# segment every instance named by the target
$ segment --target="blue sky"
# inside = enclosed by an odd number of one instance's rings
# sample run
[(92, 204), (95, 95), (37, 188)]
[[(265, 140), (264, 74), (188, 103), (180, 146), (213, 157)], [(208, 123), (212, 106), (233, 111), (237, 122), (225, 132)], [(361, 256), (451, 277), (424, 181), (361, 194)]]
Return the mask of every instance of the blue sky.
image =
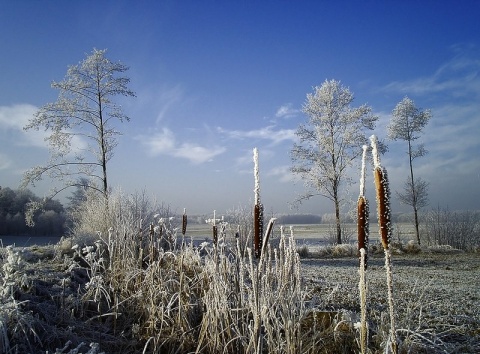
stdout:
[[(307, 94), (327, 79), (338, 79), (355, 94), (354, 107), (367, 103), (380, 118), (374, 133), (383, 138), (394, 106), (405, 96), (411, 97), (419, 108), (431, 109), (433, 116), (421, 139), (430, 154), (416, 161), (415, 173), (430, 182), (430, 208), (440, 205), (452, 209), (480, 209), (480, 1), (112, 1), (0, 1), (0, 185), (17, 188), (25, 170), (49, 159), (43, 132), (25, 132), (21, 129), (40, 106), (56, 100), (58, 92), (50, 88), (51, 81), (63, 79), (68, 66), (80, 62), (93, 48), (108, 49), (107, 57), (130, 66), (128, 75), (138, 98), (118, 100), (132, 120), (117, 127), (124, 133), (109, 166), (110, 185), (129, 193), (143, 190), (181, 212), (185, 206), (190, 213), (222, 212), (231, 208), (252, 203), (254, 186), (252, 148), (259, 148), (262, 200), (267, 214), (290, 212), (329, 213), (334, 211), (330, 201), (316, 197), (292, 211), (288, 205), (303, 189), (303, 185), (288, 172), (295, 128), (307, 118), (300, 112)], [(382, 162), (389, 172), (392, 192), (399, 190), (407, 176), (406, 142), (392, 142)], [(53, 182), (47, 179), (32, 190), (38, 195), (45, 195)], [(393, 211), (409, 210), (393, 201)], [(351, 188), (351, 198), (357, 200), (357, 185)], [(368, 174), (367, 190), (373, 183)], [(359, 173), (356, 165), (351, 174)]]

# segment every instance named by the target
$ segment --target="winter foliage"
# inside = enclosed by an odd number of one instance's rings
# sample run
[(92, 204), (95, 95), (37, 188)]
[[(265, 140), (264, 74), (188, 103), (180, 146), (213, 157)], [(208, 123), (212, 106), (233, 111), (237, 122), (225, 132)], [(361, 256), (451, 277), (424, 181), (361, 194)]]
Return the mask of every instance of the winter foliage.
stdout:
[(348, 168), (352, 166), (354, 160), (361, 155), (362, 146), (368, 142), (364, 131), (374, 129), (378, 117), (373, 115), (369, 106), (365, 105), (355, 108), (351, 106), (354, 97), (350, 90), (338, 81), (332, 80), (327, 80), (320, 86), (315, 87), (313, 93), (307, 94), (307, 98), (302, 110), (308, 117), (307, 123), (300, 125), (296, 132), (299, 142), (294, 144), (291, 154), (293, 165), (292, 172), (300, 176), (305, 185), (307, 191), (297, 199), (297, 203), (317, 195), (325, 197), (333, 202), (335, 207), (337, 223), (337, 242), (341, 244), (340, 206), (343, 200), (343, 189), (349, 186), (352, 182), (347, 176)]
[(112, 157), (117, 143), (117, 138), (120, 133), (115, 126), (115, 121), (121, 122), (128, 121), (129, 117), (124, 114), (121, 107), (114, 102), (114, 96), (135, 96), (134, 92), (128, 88), (129, 78), (122, 75), (129, 69), (125, 65), (110, 61), (106, 56), (106, 50), (95, 50), (84, 60), (77, 65), (70, 66), (65, 77), (62, 81), (52, 83), (52, 88), (60, 90), (57, 102), (45, 104), (35, 115), (23, 129), (43, 129), (50, 132), (46, 139), (50, 150), (50, 160), (47, 164), (37, 166), (26, 172), (24, 176), (23, 186), (33, 185), (46, 175), (64, 183), (65, 187), (75, 186), (79, 178), (83, 177), (94, 178), (89, 187), (97, 189), (104, 194), (108, 192), (107, 163)]

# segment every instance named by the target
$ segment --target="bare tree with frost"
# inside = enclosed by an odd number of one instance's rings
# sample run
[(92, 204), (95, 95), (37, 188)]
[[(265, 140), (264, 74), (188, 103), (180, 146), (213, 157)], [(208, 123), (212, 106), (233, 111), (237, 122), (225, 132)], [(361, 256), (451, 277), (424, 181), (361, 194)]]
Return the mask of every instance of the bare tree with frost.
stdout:
[(413, 166), (413, 162), (416, 158), (421, 157), (426, 155), (428, 151), (425, 149), (423, 144), (414, 145), (415, 140), (417, 140), (432, 116), (429, 110), (421, 110), (415, 106), (414, 101), (406, 97), (397, 104), (392, 113), (392, 118), (388, 126), (388, 137), (393, 140), (403, 140), (407, 142), (408, 146), (407, 153), (409, 160), (409, 166), (410, 174), (405, 183), (403, 188), (403, 192), (397, 192), (397, 196), (402, 203), (411, 206), (414, 211), (414, 220), (416, 236), (418, 244), (420, 243), (418, 212), (420, 209), (428, 204), (428, 183), (422, 179), (414, 177)]
[(50, 152), (50, 160), (44, 165), (36, 166), (25, 173), (22, 186), (33, 185), (46, 175), (62, 182), (62, 188), (52, 191), (52, 197), (64, 189), (74, 186), (85, 186), (85, 178), (89, 179), (88, 187), (101, 192), (106, 198), (108, 191), (107, 164), (112, 157), (114, 149), (117, 145), (117, 138), (120, 133), (114, 126), (115, 122), (129, 121), (129, 117), (124, 114), (122, 108), (113, 101), (114, 96), (130, 96), (135, 97), (135, 93), (128, 88), (130, 79), (122, 74), (128, 70), (128, 67), (119, 62), (112, 62), (105, 56), (106, 50), (93, 49), (92, 53), (77, 65), (70, 66), (63, 81), (51, 83), (51, 87), (59, 90), (59, 96), (56, 102), (47, 104), (39, 109), (34, 116), (24, 128), (26, 131), (30, 129), (51, 131), (45, 139), (49, 146)]
[(347, 171), (355, 159), (362, 154), (362, 145), (369, 143), (364, 130), (373, 130), (378, 117), (373, 115), (369, 106), (365, 105), (355, 108), (350, 106), (354, 98), (352, 92), (338, 81), (332, 80), (326, 80), (322, 85), (314, 88), (314, 92), (308, 94), (302, 110), (308, 117), (307, 123), (300, 125), (296, 132), (299, 142), (294, 144), (291, 154), (293, 166), (290, 170), (301, 177), (306, 187), (306, 192), (297, 198), (296, 203), (300, 203), (305, 200), (318, 195), (325, 197), (334, 202), (336, 225), (336, 235), (337, 243), (342, 243), (342, 232), (340, 216), (340, 209), (344, 196), (341, 190), (354, 182), (347, 175)]

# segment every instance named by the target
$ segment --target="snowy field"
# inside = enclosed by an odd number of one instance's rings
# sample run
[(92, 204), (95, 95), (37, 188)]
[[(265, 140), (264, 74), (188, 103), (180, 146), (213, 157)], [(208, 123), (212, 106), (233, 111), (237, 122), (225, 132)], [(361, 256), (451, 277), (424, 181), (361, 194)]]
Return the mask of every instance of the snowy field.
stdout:
[[(480, 353), (480, 253), (466, 253), (446, 247), (429, 248), (425, 247), (418, 253), (398, 248), (392, 249), (392, 258), (396, 331), (410, 353)], [(72, 328), (76, 328), (76, 341), (88, 343), (95, 341), (101, 348), (118, 347), (108, 330), (102, 335), (89, 329), (93, 322), (102, 332), (111, 321), (98, 321), (98, 316), (85, 317), (88, 306), (94, 300), (88, 300), (82, 305), (85, 290), (79, 290), (91, 283), (85, 276), (89, 273), (74, 265), (70, 256), (59, 257), (53, 246), (19, 246), (32, 240), (16, 242), (21, 259), (7, 257), (6, 249), (2, 249), (3, 304), (0, 319), (0, 324), (5, 327), (7, 318), (15, 319), (0, 338), (0, 343), (10, 332), (9, 347), (13, 348), (26, 338), (30, 338), (30, 345), (35, 348), (37, 337), (41, 337), (44, 348), (48, 342), (65, 344)], [(350, 246), (345, 246), (345, 252), (319, 252), (328, 247), (328, 225), (302, 225), (293, 227), (299, 249), (305, 245), (310, 249), (308, 255), (300, 260), (300, 270), (306, 305), (318, 310), (320, 314), (332, 314), (352, 328), (359, 320), (358, 260), (353, 239)], [(383, 252), (370, 252), (367, 273), (368, 292), (367, 297), (368, 318), (370, 334), (369, 345), (373, 353), (380, 353), (385, 344), (390, 324), (388, 315), (387, 288)], [(196, 241), (210, 239), (211, 225), (192, 225), (187, 233)], [(131, 337), (122, 335), (118, 345), (132, 345)], [(325, 335), (339, 335), (337, 331), (325, 329)], [(336, 337), (329, 342), (339, 346), (342, 340)], [(10, 302), (10, 289), (14, 289), (15, 301)], [(72, 345), (59, 353), (73, 353)], [(22, 328), (14, 325), (18, 321), (25, 321)], [(87, 345), (77, 352), (87, 353)], [(406, 231), (404, 240), (412, 239)], [(349, 344), (356, 339), (347, 336)], [(41, 323), (30, 328), (30, 323)], [(57, 325), (60, 317), (63, 324)], [(63, 308), (70, 309), (64, 314)], [(44, 239), (47, 244), (53, 241)], [(7, 279), (7, 269), (10, 273)]]

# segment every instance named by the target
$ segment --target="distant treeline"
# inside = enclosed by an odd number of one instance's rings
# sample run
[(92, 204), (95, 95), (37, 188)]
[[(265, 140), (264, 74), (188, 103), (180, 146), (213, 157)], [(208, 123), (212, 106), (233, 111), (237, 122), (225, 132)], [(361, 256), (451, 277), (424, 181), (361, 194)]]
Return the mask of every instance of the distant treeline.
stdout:
[(36, 201), (38, 202), (42, 200), (28, 189), (14, 190), (7, 187), (5, 188), (0, 187), (0, 235), (10, 235), (14, 236), (19, 235), (42, 236), (58, 236), (63, 235), (65, 231), (67, 217), (63, 205), (59, 202), (55, 200), (50, 200), (46, 202), (42, 210), (35, 213), (34, 217), (35, 225), (32, 227), (27, 226), (25, 220), (25, 213), (27, 209), (28, 203)]

